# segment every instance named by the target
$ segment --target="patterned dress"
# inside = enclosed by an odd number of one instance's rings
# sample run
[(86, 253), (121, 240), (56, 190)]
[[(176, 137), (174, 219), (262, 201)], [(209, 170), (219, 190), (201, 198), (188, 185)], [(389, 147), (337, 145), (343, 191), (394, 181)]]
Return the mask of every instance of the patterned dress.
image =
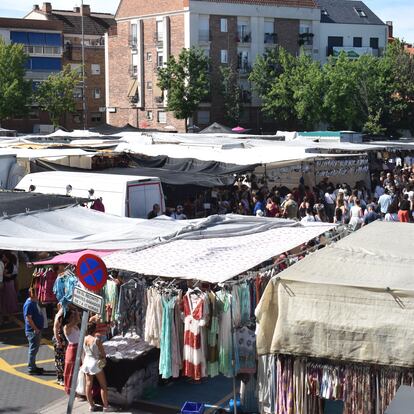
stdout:
[(208, 311), (208, 296), (204, 293), (195, 293), (190, 289), (183, 298), (184, 324), (184, 331), (183, 374), (196, 380), (200, 379), (207, 376), (207, 342), (206, 327)]

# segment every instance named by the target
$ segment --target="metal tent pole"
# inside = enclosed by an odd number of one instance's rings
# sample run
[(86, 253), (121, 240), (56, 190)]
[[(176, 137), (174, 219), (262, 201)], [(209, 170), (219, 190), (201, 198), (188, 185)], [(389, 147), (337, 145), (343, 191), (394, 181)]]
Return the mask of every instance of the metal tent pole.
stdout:
[(230, 294), (230, 301), (231, 323), (231, 331), (232, 353), (232, 357), (233, 379), (233, 414), (237, 414), (237, 404), (236, 385), (236, 364), (235, 357), (234, 336), (234, 332), (233, 311), (233, 307), (232, 294)]
[(86, 98), (85, 71), (85, 52), (84, 23), (84, 17), (83, 0), (81, 0), (81, 42), (82, 64), (82, 95), (83, 125), (83, 129), (86, 130), (87, 128), (87, 118), (86, 102)]

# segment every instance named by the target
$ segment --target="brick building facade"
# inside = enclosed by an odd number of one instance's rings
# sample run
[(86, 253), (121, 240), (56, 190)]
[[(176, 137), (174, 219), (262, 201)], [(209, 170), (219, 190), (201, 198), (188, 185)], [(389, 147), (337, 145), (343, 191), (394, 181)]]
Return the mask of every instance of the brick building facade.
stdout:
[[(63, 38), (63, 47), (62, 66), (69, 65), (74, 69), (81, 69), (82, 58), (81, 54), (82, 46), (81, 38), (82, 14), (84, 23), (85, 77), (86, 123), (88, 128), (106, 123), (106, 115), (105, 108), (106, 100), (105, 96), (106, 86), (105, 75), (106, 67), (104, 39), (107, 31), (115, 22), (113, 15), (106, 13), (92, 12), (89, 5), (84, 5), (83, 9), (76, 7), (72, 10), (54, 10), (51, 3), (45, 2), (41, 7), (34, 5), (32, 11), (26, 15), (25, 19), (45, 20), (62, 24)], [(77, 100), (75, 113), (65, 115), (61, 122), (62, 126), (70, 130), (83, 128), (82, 89), (80, 85), (75, 94)]]
[(303, 27), (316, 27), (320, 21), (320, 10), (313, 0), (227, 0), (219, 2), (207, 0), (160, 0), (155, 3), (139, 0), (121, 0), (115, 18), (118, 24), (109, 32), (107, 45), (108, 68), (107, 73), (107, 123), (121, 127), (128, 123), (135, 126), (163, 130), (175, 129), (184, 131), (184, 121), (175, 119), (172, 113), (165, 112), (168, 96), (164, 96), (157, 86), (157, 67), (164, 64), (170, 55), (178, 55), (182, 48), (196, 46), (202, 48), (210, 59), (211, 91), (209, 101), (201, 103), (193, 118), (193, 123), (203, 128), (215, 121), (224, 122), (223, 100), (220, 94), (220, 65), (230, 65), (237, 69), (239, 83), (243, 91), (244, 113), (242, 123), (244, 127), (257, 128), (261, 126), (260, 103), (252, 92), (248, 76), (256, 57), (268, 48), (281, 45), (295, 55), (299, 53), (299, 35)]

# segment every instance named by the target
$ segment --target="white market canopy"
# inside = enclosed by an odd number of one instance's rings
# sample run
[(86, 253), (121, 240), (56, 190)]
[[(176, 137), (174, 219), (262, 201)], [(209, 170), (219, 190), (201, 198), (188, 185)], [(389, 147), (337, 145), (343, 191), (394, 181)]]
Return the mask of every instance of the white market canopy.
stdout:
[(205, 219), (189, 220), (175, 220), (165, 217), (150, 220), (123, 218), (112, 216), (77, 206), (47, 211), (35, 212), (0, 218), (0, 249), (27, 251), (72, 251), (88, 249), (103, 250), (133, 249), (107, 255), (104, 259), (108, 267), (150, 275), (177, 278), (197, 279), (216, 283), (224, 281), (252, 268), (273, 257), (296, 247), (314, 238), (332, 228), (331, 224), (306, 226), (290, 220), (232, 215), (211, 216)]
[(268, 286), (256, 310), (260, 328), (258, 334), (258, 354), (282, 353), (379, 364), (403, 366), (414, 366), (413, 344), (414, 340), (414, 224), (375, 222), (342, 240), (310, 255), (281, 273)]
[[(195, 279), (212, 283), (221, 283), (249, 270), (274, 257), (301, 245), (331, 229), (333, 225), (325, 224), (304, 226), (296, 222), (273, 219), (263, 219), (274, 225), (261, 231), (258, 226), (261, 222), (257, 222), (253, 228), (228, 234), (220, 234), (219, 227), (225, 227), (225, 223), (218, 227), (195, 232), (189, 232), (167, 243), (154, 246), (145, 250), (117, 252), (105, 257), (104, 261), (108, 267), (131, 271), (146, 275), (185, 279)], [(235, 216), (229, 215), (229, 220), (236, 220), (234, 224), (244, 216)]]

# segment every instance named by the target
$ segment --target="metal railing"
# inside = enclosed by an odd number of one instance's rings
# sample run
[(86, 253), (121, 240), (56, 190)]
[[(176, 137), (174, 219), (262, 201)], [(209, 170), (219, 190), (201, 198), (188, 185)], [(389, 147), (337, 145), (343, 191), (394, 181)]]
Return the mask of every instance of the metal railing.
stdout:
[(277, 34), (278, 33), (265, 33), (264, 36), (264, 43), (267, 44), (277, 44), (278, 39)]
[(38, 56), (46, 55), (61, 56), (62, 54), (62, 47), (60, 46), (56, 46), (32, 45), (26, 45), (25, 47), (24, 45), (25, 52), (26, 54), (33, 55), (40, 55)]
[(251, 33), (248, 33), (238, 32), (237, 37), (237, 42), (242, 43), (250, 43), (251, 41)]

